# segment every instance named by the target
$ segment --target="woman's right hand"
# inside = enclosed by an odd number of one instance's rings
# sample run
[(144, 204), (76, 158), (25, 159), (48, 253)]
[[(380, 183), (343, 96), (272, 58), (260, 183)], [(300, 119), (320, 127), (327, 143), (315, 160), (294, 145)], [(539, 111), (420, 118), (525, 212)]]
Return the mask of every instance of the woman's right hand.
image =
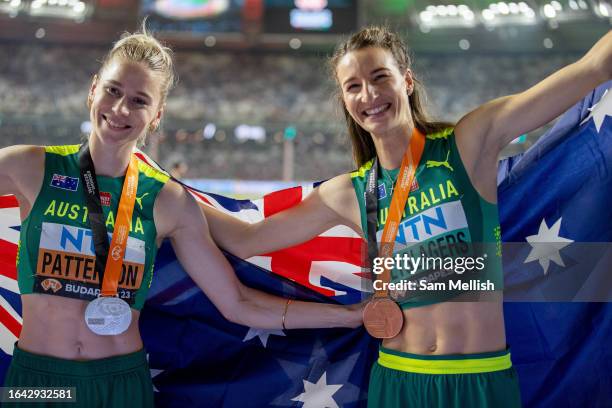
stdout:
[(363, 325), (363, 314), (365, 307), (369, 301), (369, 299), (358, 303), (346, 306), (349, 311), (350, 315), (349, 323), (348, 327), (357, 328)]

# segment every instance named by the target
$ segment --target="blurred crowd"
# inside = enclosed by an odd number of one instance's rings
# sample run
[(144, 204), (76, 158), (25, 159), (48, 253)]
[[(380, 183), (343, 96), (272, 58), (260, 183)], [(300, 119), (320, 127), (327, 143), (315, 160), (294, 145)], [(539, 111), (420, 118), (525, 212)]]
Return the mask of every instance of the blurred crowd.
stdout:
[[(293, 157), (294, 178), (301, 180), (324, 179), (352, 169), (350, 146), (343, 125), (343, 117), (334, 94), (334, 83), (329, 74), (325, 58), (319, 56), (260, 53), (217, 53), (177, 52), (176, 57), (178, 84), (168, 97), (165, 119), (161, 130), (150, 138), (148, 152), (169, 168), (182, 161), (181, 176), (192, 178), (277, 179), (283, 177), (282, 164), (287, 157)], [(44, 45), (0, 44), (0, 146), (22, 143), (53, 144), (78, 142), (82, 133), (87, 133), (88, 114), (85, 101), (91, 80), (106, 49)], [(442, 55), (414, 55), (414, 71), (427, 90), (429, 110), (435, 118), (453, 121), (485, 101), (525, 89), (559, 68), (576, 60), (580, 55), (474, 55), (470, 54)], [(255, 138), (237, 139), (235, 129), (242, 124), (264, 128)], [(290, 142), (285, 141), (289, 125), (295, 128), (295, 138)]]

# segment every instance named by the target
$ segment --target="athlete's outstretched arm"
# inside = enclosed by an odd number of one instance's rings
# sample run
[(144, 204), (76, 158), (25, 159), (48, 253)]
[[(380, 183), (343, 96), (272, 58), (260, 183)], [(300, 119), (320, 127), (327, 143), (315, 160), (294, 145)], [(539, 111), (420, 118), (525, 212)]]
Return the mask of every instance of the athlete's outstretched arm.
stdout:
[(344, 174), (327, 181), (322, 184), (297, 205), (254, 224), (247, 223), (206, 205), (201, 205), (206, 215), (212, 236), (219, 246), (242, 258), (247, 258), (254, 255), (265, 253), (299, 244), (310, 239), (336, 225), (344, 224), (360, 232), (360, 223), (358, 202), (348, 174)]
[(518, 94), (502, 97), (486, 103), (463, 117), (456, 126), (457, 142), (463, 144), (462, 156), (465, 160), (464, 153), (469, 156), (466, 161), (474, 163), (484, 154), (493, 156), (493, 160), (497, 161), (497, 154), (515, 138), (544, 125), (567, 110), (598, 85), (612, 78), (612, 30), (604, 36), (578, 61), (561, 69), (527, 90)]
[[(265, 329), (277, 329), (282, 327), (282, 318), (287, 300), (246, 287), (239, 281), (231, 267), (211, 238), (206, 220), (193, 197), (177, 184), (171, 181), (165, 185), (157, 199), (154, 212), (156, 226), (160, 238), (167, 237), (171, 239), (175, 251), (179, 260), (186, 271), (227, 319), (238, 324)], [(359, 306), (350, 307), (306, 302), (293, 302), (288, 310), (285, 323), (287, 328), (356, 327), (361, 324), (361, 311)]]

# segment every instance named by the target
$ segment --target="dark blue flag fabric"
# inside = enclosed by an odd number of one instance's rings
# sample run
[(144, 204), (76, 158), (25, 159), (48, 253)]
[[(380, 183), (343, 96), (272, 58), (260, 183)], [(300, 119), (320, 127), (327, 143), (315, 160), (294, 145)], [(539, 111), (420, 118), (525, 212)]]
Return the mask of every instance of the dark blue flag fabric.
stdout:
[[(519, 372), (523, 402), (530, 407), (574, 406), (579, 407), (612, 407), (612, 307), (604, 302), (534, 302), (563, 287), (556, 283), (578, 270), (582, 289), (590, 280), (582, 271), (581, 242), (604, 243), (612, 242), (612, 124), (608, 116), (612, 115), (612, 82), (600, 86), (562, 117), (553, 128), (526, 153), (500, 164), (499, 207), (504, 241), (519, 246), (504, 254), (505, 284), (510, 295), (505, 306), (506, 327), (513, 360)], [(160, 248), (149, 298), (141, 315), (140, 326), (149, 358), (158, 407), (300, 407), (309, 408), (366, 406), (369, 370), (376, 357), (378, 344), (361, 329), (293, 330), (263, 330), (228, 323), (180, 267), (168, 242)], [(346, 227), (335, 227), (315, 239), (292, 248), (243, 260), (226, 253), (241, 280), (249, 286), (287, 297), (348, 304), (364, 299), (363, 240)], [(22, 324), (14, 261), (19, 228), (17, 202), (11, 197), (0, 197), (0, 378), (1, 382)], [(196, 199), (252, 223), (300, 202), (315, 186), (306, 186), (275, 192), (259, 200), (234, 200), (222, 196), (192, 191)], [(611, 272), (610, 257), (599, 254), (590, 257), (589, 270)]]
[[(497, 188), (503, 241), (520, 243), (529, 253), (516, 257), (510, 256), (511, 251), (504, 251), (504, 266), (506, 293), (505, 314), (508, 342), (512, 349), (513, 362), (518, 371), (523, 401), (527, 407), (612, 407), (612, 304), (604, 302), (512, 302), (512, 288), (530, 281), (540, 288), (552, 280), (571, 279), (577, 274), (599, 270), (606, 274), (604, 283), (609, 291), (612, 274), (612, 258), (603, 256), (594, 267), (580, 268), (582, 253), (593, 246), (609, 248), (612, 237), (612, 81), (600, 86), (564, 115), (555, 126), (518, 160), (513, 159), (510, 166), (500, 165), (500, 178), (505, 178)], [(546, 251), (538, 251), (537, 242), (545, 243)], [(588, 300), (588, 293), (582, 300)]]

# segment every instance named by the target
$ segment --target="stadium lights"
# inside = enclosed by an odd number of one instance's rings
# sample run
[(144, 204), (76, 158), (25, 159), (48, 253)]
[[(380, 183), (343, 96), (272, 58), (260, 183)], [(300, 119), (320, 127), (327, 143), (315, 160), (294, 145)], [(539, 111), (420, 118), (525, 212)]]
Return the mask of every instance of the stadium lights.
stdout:
[(207, 140), (213, 139), (217, 130), (216, 125), (213, 123), (207, 123), (204, 128), (202, 134), (203, 138)]
[(540, 11), (542, 16), (551, 23), (557, 21), (564, 21), (581, 20), (590, 18), (593, 12), (600, 17), (605, 18), (609, 18), (611, 10), (609, 4), (603, 1), (593, 2), (593, 11), (589, 10), (589, 4), (584, 0), (567, 0), (567, 5), (565, 6), (558, 0), (553, 0), (543, 5)]
[(416, 15), (415, 19), (421, 31), (426, 33), (435, 28), (463, 27), (470, 28), (480, 24), (490, 29), (496, 26), (523, 25), (535, 25), (542, 21), (546, 22), (550, 28), (558, 28), (559, 22), (575, 20), (586, 20), (591, 18), (592, 12), (602, 18), (612, 18), (612, 6), (609, 0), (595, 0), (592, 4), (592, 11), (586, 0), (548, 0), (548, 2), (541, 5), (539, 9), (534, 9), (525, 1), (499, 1), (491, 4), (478, 12), (465, 5), (450, 4), (446, 5), (430, 5)]
[(612, 14), (611, 5), (608, 3), (601, 1), (595, 9), (597, 15), (604, 18), (609, 18)]
[(301, 40), (298, 38), (293, 38), (289, 41), (289, 45), (292, 49), (296, 50), (300, 48), (302, 44)]
[(461, 39), (458, 44), (460, 49), (465, 51), (469, 49), (471, 45), (469, 41), (470, 40), (465, 39)]
[(78, 0), (33, 0), (29, 5), (29, 13), (34, 16), (51, 17), (65, 18), (78, 20), (82, 20), (88, 13), (88, 5), (82, 1)]
[(216, 44), (217, 40), (215, 36), (210, 35), (206, 37), (204, 41), (205, 45), (210, 48), (210, 47), (214, 47)]
[(0, 0), (0, 12), (3, 13), (9, 14), (10, 17), (15, 17), (19, 12), (22, 8), (22, 1), (20, 0)]
[(533, 25), (536, 21), (536, 13), (526, 2), (520, 1), (522, 2), (499, 2), (491, 4), (481, 12), (482, 21), (487, 26), (516, 24), (527, 25)]
[(474, 12), (465, 4), (457, 5), (452, 4), (448, 5), (428, 5), (425, 10), (421, 11), (418, 15), (418, 22), (423, 32), (428, 32), (430, 27), (472, 27), (476, 25), (475, 16)]
[(554, 45), (552, 40), (549, 38), (545, 38), (543, 41), (543, 46), (548, 49), (552, 49)]
[(425, 27), (474, 26), (480, 21), (487, 26), (510, 24), (535, 24), (536, 12), (525, 2), (497, 2), (490, 5), (485, 9), (480, 12), (480, 17), (478, 20), (473, 12), (467, 5), (441, 5), (435, 6), (431, 5), (419, 14), (419, 21), (421, 28)]
[(260, 141), (262, 142), (266, 140), (266, 132), (264, 127), (258, 126), (250, 126), (245, 124), (241, 124), (235, 128), (234, 133), (235, 138), (240, 142), (244, 142), (248, 140)]
[(553, 6), (551, 5), (553, 4), (547, 4), (543, 6), (542, 11), (545, 17), (551, 19), (556, 17), (557, 13), (557, 12)]

